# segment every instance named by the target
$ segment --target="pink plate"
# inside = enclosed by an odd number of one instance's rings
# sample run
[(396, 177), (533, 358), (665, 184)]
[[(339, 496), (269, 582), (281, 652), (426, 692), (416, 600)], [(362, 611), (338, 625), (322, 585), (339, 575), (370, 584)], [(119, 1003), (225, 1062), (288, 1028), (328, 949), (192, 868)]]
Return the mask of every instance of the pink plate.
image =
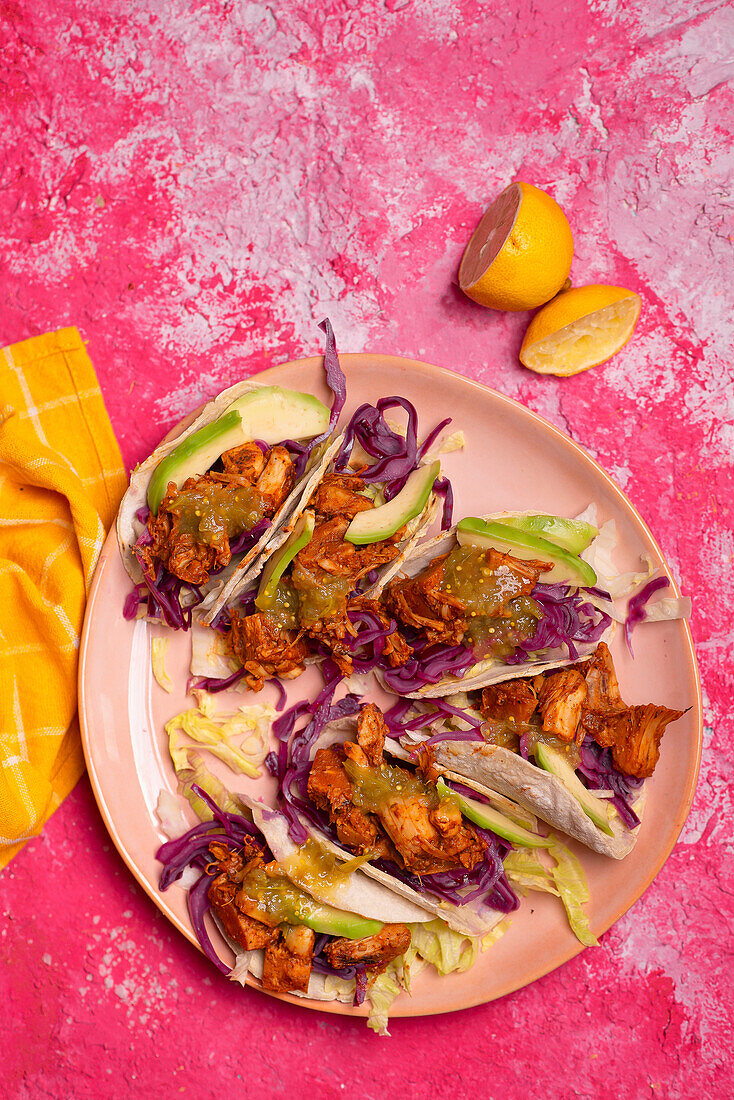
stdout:
[[(105, 544), (89, 599), (80, 658), (79, 703), (84, 750), (95, 795), (108, 830), (126, 864), (159, 908), (194, 943), (183, 890), (175, 886), (160, 894), (155, 851), (164, 838), (154, 813), (160, 789), (175, 791), (175, 778), (168, 754), (164, 722), (195, 703), (185, 695), (189, 656), (189, 636), (122, 619), (122, 606), (129, 584), (113, 532)], [(656, 542), (633, 506), (588, 455), (552, 425), (510, 399), (465, 378), (425, 363), (400, 358), (361, 354), (340, 357), (348, 380), (348, 412), (383, 395), (400, 394), (416, 405), (422, 435), (448, 414), (466, 435), (466, 450), (445, 456), (444, 464), (455, 490), (455, 517), (499, 510), (534, 510), (572, 516), (595, 500), (601, 520), (615, 518), (620, 538), (616, 559), (620, 569), (636, 569), (643, 550), (668, 571)], [(591, 893), (590, 922), (597, 936), (610, 927), (644, 892), (673, 848), (691, 806), (701, 752), (701, 703), (699, 679), (690, 633), (685, 622), (643, 624), (635, 634), (635, 661), (630, 660), (618, 634), (612, 646), (624, 698), (631, 703), (655, 702), (690, 711), (666, 733), (660, 763), (652, 780), (639, 843), (624, 861), (613, 861), (572, 844), (585, 866)], [(508, 932), (466, 973), (442, 978), (425, 970), (415, 981), (412, 997), (400, 996), (391, 1014), (408, 1016), (458, 1010), (485, 1002), (524, 986), (573, 957), (582, 949), (569, 929), (558, 899), (536, 894), (515, 914)], [(257, 378), (328, 398), (319, 357), (271, 368)], [(150, 638), (165, 633), (171, 638), (166, 667), (176, 683), (172, 694), (165, 693), (151, 676)], [(289, 704), (311, 693), (320, 679), (313, 668), (288, 685)], [(220, 710), (233, 710), (241, 703), (276, 699), (273, 687), (256, 697), (244, 692), (220, 697)], [(365, 1015), (366, 1009), (283, 996), (295, 1004), (346, 1014)], [(245, 995), (233, 984), (232, 997)]]

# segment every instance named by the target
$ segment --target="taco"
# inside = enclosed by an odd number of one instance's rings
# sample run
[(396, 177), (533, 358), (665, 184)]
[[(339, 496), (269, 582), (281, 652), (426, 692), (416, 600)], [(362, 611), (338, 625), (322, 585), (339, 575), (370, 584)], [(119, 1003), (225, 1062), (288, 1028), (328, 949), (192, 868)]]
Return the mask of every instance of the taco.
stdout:
[(397, 576), (382, 587), (378, 603), (384, 616), (394, 624), (393, 645), (409, 655), (397, 668), (378, 660), (375, 670), (384, 687), (403, 697), (432, 698), (561, 665), (591, 654), (599, 641), (610, 638), (616, 614), (609, 594), (597, 588), (597, 574), (586, 557), (592, 557), (598, 529), (584, 520), (525, 513), (505, 513), (463, 520), (450, 530), (417, 547), (404, 561)]
[[(344, 676), (361, 667), (363, 647), (379, 634), (383, 639), (381, 654), (385, 661), (399, 666), (410, 656), (399, 634), (389, 637), (389, 621), (376, 602), (378, 594), (397, 572), (438, 512), (440, 494), (449, 492), (448, 481), (441, 477), (441, 460), (429, 451), (448, 422), (444, 421), (419, 445), (416, 410), (405, 398), (388, 397), (357, 409), (339, 440), (337, 453), (310, 480), (284, 526), (247, 574), (237, 573), (223, 589), (217, 606), (202, 617), (217, 633), (198, 627), (193, 638), (192, 675), (201, 678), (200, 685), (213, 691), (236, 680), (256, 691), (271, 677), (291, 678), (300, 674), (307, 663), (330, 656)], [(407, 414), (405, 426), (392, 425), (384, 415), (395, 407)], [(443, 523), (451, 523), (445, 505)]]
[(542, 670), (435, 701), (417, 703), (417, 719), (406, 704), (399, 704), (387, 716), (404, 749), (428, 751), (437, 768), (448, 769), (485, 789), (502, 794), (600, 854), (622, 859), (635, 845), (645, 804), (645, 783), (657, 765), (663, 732), (685, 712), (653, 704), (627, 706), (622, 698), (610, 651), (602, 641), (589, 658), (565, 667)]
[[(244, 984), (249, 974), (267, 991), (358, 1004), (379, 992), (384, 1001), (387, 989), (377, 990), (380, 975), (391, 968), (392, 999), (401, 989), (394, 981), (415, 960), (435, 961), (441, 957), (431, 946), (445, 947), (445, 958), (455, 957), (443, 970), (464, 969), (478, 954), (479, 943), (454, 934), (428, 910), (405, 899), (363, 874), (356, 861), (342, 865), (312, 841), (298, 847), (289, 840), (284, 818), (249, 799), (240, 800), (242, 812), (223, 812), (204, 790), (197, 789), (212, 818), (165, 843), (156, 854), (163, 867), (160, 883), (162, 891), (189, 875), (189, 908), (192, 925), (205, 954), (223, 974)], [(234, 953), (234, 965), (226, 963), (212, 941), (207, 914)]]
[(344, 401), (344, 389), (329, 321), (321, 324), (327, 334), (326, 377), (334, 395), (331, 412), (315, 395), (247, 381), (231, 386), (205, 406), (182, 433), (159, 446), (133, 473), (116, 521), (121, 557), (135, 586), (125, 605), (125, 618), (135, 618), (139, 613), (175, 628), (190, 628), (193, 609), (217, 608), (231, 574), (245, 580), (268, 547), (273, 547), (301, 497), (318, 479), (341, 444), (332, 435)]
[[(468, 936), (485, 936), (507, 914), (515, 911), (521, 903), (508, 874), (517, 853), (550, 848), (557, 858), (560, 850), (554, 837), (541, 835), (535, 818), (510, 799), (480, 787), (449, 768), (436, 768), (431, 752), (412, 755), (393, 738), (380, 708), (365, 702), (354, 714), (326, 724), (315, 738), (295, 738), (274, 765), (282, 811), (296, 816), (295, 839), (316, 841), (330, 856), (342, 861), (359, 860), (361, 871), (412, 903), (443, 919), (452, 930)], [(573, 930), (588, 942), (588, 931), (583, 918)]]

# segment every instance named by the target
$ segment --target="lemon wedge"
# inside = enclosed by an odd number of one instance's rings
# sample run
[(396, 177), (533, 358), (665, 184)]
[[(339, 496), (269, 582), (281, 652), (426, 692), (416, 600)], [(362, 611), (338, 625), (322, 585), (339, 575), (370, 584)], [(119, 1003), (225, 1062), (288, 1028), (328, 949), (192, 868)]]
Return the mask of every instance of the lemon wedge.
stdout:
[(620, 287), (594, 284), (564, 291), (537, 312), (528, 326), (520, 352), (520, 362), (535, 372), (563, 377), (570, 376), (602, 363), (621, 349), (631, 337), (640, 313), (641, 299), (636, 293)]
[(550, 195), (533, 185), (517, 181), (505, 189), (483, 215), (464, 253), (459, 270), (459, 284), (464, 293), (479, 304), (498, 310), (519, 311), (537, 308), (558, 293), (568, 277), (573, 256), (573, 239), (568, 221), (560, 207)]

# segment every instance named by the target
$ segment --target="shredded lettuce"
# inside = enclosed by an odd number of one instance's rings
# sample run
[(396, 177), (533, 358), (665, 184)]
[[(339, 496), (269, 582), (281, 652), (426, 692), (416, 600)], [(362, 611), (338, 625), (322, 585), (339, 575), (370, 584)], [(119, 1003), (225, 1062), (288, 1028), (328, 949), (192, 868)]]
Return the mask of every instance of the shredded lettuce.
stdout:
[(157, 682), (166, 692), (171, 693), (173, 690), (174, 684), (166, 669), (165, 662), (167, 652), (170, 640), (168, 637), (157, 637), (152, 639), (151, 644), (151, 664), (153, 674)]
[(327, 999), (336, 999), (343, 1003), (351, 1003), (353, 999), (355, 991), (355, 983), (354, 979), (345, 979), (335, 975), (324, 975), (324, 992)]
[(156, 806), (156, 813), (163, 831), (169, 840), (183, 836), (190, 828), (190, 824), (187, 820), (179, 799), (168, 790), (160, 790)]
[(651, 576), (655, 567), (646, 552), (640, 557), (645, 567), (644, 571), (632, 572), (620, 574), (613, 560), (612, 555), (618, 543), (616, 524), (614, 520), (609, 520), (600, 527), (599, 533), (587, 549), (579, 556), (592, 567), (597, 575), (597, 587), (609, 593), (614, 599), (628, 595)]
[(372, 982), (368, 989), (367, 996), (370, 1006), (367, 1022), (367, 1026), (377, 1034), (386, 1037), (390, 1035), (387, 1027), (389, 1010), (394, 1001), (404, 989), (399, 977), (399, 972), (396, 966), (397, 960), (393, 960), (385, 971)]
[(229, 980), (237, 982), (244, 987), (253, 962), (254, 951), (247, 951), (235, 950), (235, 963), (228, 976)]
[(591, 933), (584, 907), (591, 899), (583, 867), (577, 857), (551, 835), (553, 843), (547, 851), (556, 864), (550, 869), (542, 862), (538, 850), (524, 849), (515, 849), (508, 854), (504, 861), (505, 872), (511, 883), (521, 891), (534, 890), (548, 893), (560, 898), (566, 911), (570, 927), (580, 942), (586, 946), (598, 945), (598, 940)]
[[(216, 776), (208, 769), (199, 753), (192, 747), (176, 749), (176, 757), (171, 753), (178, 780), (178, 789), (180, 794), (185, 797), (201, 821), (212, 820), (213, 814), (207, 805), (192, 789), (194, 785), (199, 787), (227, 813), (240, 814), (243, 807), (230, 793)], [(179, 765), (184, 757), (186, 762), (184, 766)]]
[(644, 611), (643, 622), (650, 622), (670, 620), (681, 618), (690, 618), (692, 611), (692, 602), (690, 597), (664, 597), (647, 605)]
[(590, 894), (583, 868), (578, 858), (563, 845), (557, 842), (548, 850), (556, 862), (552, 872), (555, 883), (566, 911), (571, 929), (582, 944), (586, 946), (598, 946), (598, 940), (592, 933), (583, 906), (589, 902)]
[(538, 849), (517, 848), (510, 851), (503, 861), (506, 875), (512, 884), (525, 894), (529, 890), (550, 893), (560, 898), (560, 892), (556, 887), (550, 870), (539, 858)]
[[(184, 745), (180, 733), (203, 746), (235, 772), (255, 778), (260, 775), (259, 769), (268, 751), (268, 737), (271, 725), (276, 715), (274, 707), (270, 704), (241, 706), (235, 714), (218, 714), (213, 697), (206, 692), (196, 691), (198, 705), (172, 718), (166, 725), (172, 758), (176, 767), (176, 753), (183, 751)], [(239, 746), (234, 743), (235, 738), (240, 740)]]
[(438, 442), (422, 460), (425, 463), (429, 463), (437, 459), (442, 455), (465, 449), (466, 443), (465, 433), (461, 430), (457, 431), (439, 438)]
[(496, 943), (505, 933), (509, 929), (511, 922), (510, 916), (506, 916), (492, 929), (481, 938), (481, 950), (484, 952)]
[(474, 938), (452, 931), (441, 918), (425, 923), (410, 923), (411, 943), (404, 955), (392, 961), (386, 970), (371, 983), (367, 995), (371, 1006), (368, 1018), (368, 1026), (379, 1035), (390, 1036), (387, 1028), (389, 1009), (398, 995), (405, 990), (410, 996), (412, 979), (428, 964), (433, 965), (441, 975), (468, 970), (475, 962), (480, 950), (485, 951), (502, 936), (509, 926), (510, 918), (504, 918), (491, 931), (481, 938)]
[(466, 936), (451, 929), (440, 918), (426, 923), (410, 924), (412, 944), (418, 955), (435, 967), (442, 976), (454, 972), (464, 972), (472, 966), (478, 956), (480, 944), (479, 939)]

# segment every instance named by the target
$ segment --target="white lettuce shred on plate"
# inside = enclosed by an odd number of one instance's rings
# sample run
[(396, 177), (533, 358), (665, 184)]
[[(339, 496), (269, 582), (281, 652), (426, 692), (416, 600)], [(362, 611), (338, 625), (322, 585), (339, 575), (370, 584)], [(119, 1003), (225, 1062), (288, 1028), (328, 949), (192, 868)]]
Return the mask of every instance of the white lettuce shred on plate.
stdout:
[(597, 576), (597, 587), (610, 593), (613, 599), (625, 597), (651, 576), (655, 568), (645, 551), (640, 558), (644, 568), (640, 571), (620, 573), (612, 558), (619, 541), (615, 519), (609, 520), (599, 527), (597, 520), (597, 507), (593, 503), (574, 519), (589, 523), (598, 528), (599, 533), (589, 546), (579, 556), (592, 567)]
[(580, 942), (586, 946), (597, 946), (598, 941), (591, 931), (584, 907), (590, 900), (590, 894), (584, 870), (578, 858), (553, 837), (553, 844), (545, 851), (554, 859), (554, 866), (549, 868), (543, 863), (538, 850), (524, 849), (513, 849), (504, 860), (505, 871), (510, 882), (520, 891), (534, 890), (548, 893), (560, 898), (566, 911), (570, 927)]
[[(619, 574), (612, 555), (619, 542), (615, 520), (609, 520), (599, 528), (599, 534), (585, 551), (580, 555), (594, 570), (597, 575), (597, 587), (610, 593), (612, 601), (607, 601), (595, 596), (590, 596), (591, 602), (609, 614), (618, 622), (626, 622), (626, 611), (617, 607), (614, 601), (635, 596), (659, 571), (645, 551), (641, 556), (642, 569)], [(649, 622), (689, 618), (692, 610), (691, 598), (663, 597), (649, 603), (646, 607), (640, 622)], [(596, 505), (592, 504), (576, 518), (596, 525), (597, 515)]]
[(235, 713), (218, 713), (214, 697), (205, 691), (195, 691), (198, 705), (170, 719), (165, 728), (169, 738), (169, 747), (177, 772), (176, 753), (183, 765), (184, 737), (203, 746), (236, 773), (256, 778), (260, 775), (260, 768), (269, 750), (269, 731), (277, 712), (271, 703), (240, 706)]
[(422, 461), (427, 464), (437, 459), (440, 456), (465, 449), (466, 443), (465, 433), (460, 429), (455, 432), (441, 436), (430, 452), (425, 455)]
[(162, 789), (159, 794), (156, 806), (156, 815), (163, 831), (168, 840), (180, 838), (190, 829), (190, 824), (187, 819), (180, 799), (170, 791)]
[(151, 640), (151, 664), (153, 675), (160, 687), (170, 694), (173, 690), (174, 686), (173, 681), (167, 671), (166, 666), (166, 656), (170, 641), (169, 637), (156, 637)]
[(690, 618), (692, 611), (692, 602), (690, 597), (661, 597), (660, 599), (650, 602), (644, 610), (642, 622), (651, 622), (672, 620), (680, 618)]

